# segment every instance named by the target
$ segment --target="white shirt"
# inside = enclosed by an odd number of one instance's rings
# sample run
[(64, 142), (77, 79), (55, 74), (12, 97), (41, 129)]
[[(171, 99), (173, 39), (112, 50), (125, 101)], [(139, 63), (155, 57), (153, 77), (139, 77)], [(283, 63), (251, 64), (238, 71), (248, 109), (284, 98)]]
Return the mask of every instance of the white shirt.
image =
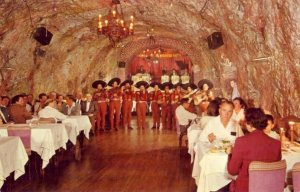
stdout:
[(26, 107), (26, 111), (31, 112), (32, 110), (32, 106), (28, 104), (27, 103), (25, 109)]
[(266, 134), (272, 138), (279, 140), (280, 138), (279, 133), (278, 135), (275, 131), (271, 131), (268, 133)]
[(231, 118), (231, 119), (237, 122), (241, 121), (239, 120), (244, 120), (245, 118), (244, 113), (244, 109), (241, 109), (237, 114), (234, 110)]
[(91, 102), (89, 101), (87, 101), (86, 104), (86, 112), (88, 112), (89, 111)]
[(164, 83), (169, 82), (169, 76), (167, 75), (162, 75), (161, 78), (161, 83)]
[(216, 116), (210, 116), (204, 115), (206, 116), (202, 116), (200, 120), (199, 125), (200, 129), (202, 129), (203, 130), (209, 121), (215, 117)]
[(171, 83), (174, 85), (178, 83), (179, 83), (180, 79), (178, 75), (174, 74), (176, 75), (172, 75), (171, 78)]
[(193, 119), (197, 118), (197, 115), (188, 111), (181, 105), (177, 107), (175, 111), (176, 117), (178, 121), (179, 125), (187, 125), (189, 124), (189, 120), (193, 120)]
[(185, 74), (186, 75), (182, 75), (181, 78), (181, 83), (184, 84), (188, 84), (190, 80), (190, 79), (189, 75)]
[[(208, 137), (209, 134), (213, 133), (216, 137), (217, 140), (226, 139), (233, 141), (236, 137), (237, 136), (242, 134), (240, 132), (238, 124), (234, 123), (233, 119), (229, 121), (226, 127), (224, 127), (224, 126), (221, 122), (220, 116), (218, 116), (213, 118), (206, 124), (206, 125), (200, 135), (200, 141), (205, 142), (209, 142)], [(231, 132), (236, 132), (236, 136), (233, 136), (232, 137)]]
[(233, 85), (232, 97), (231, 95), (232, 100), (236, 98), (236, 97), (240, 97), (240, 94), (237, 87), (236, 82), (234, 86)]
[(38, 117), (45, 118), (54, 118), (59, 120), (63, 120), (67, 118), (67, 116), (60, 112), (56, 109), (49, 106), (46, 106), (46, 107), (39, 111), (38, 115), (40, 116)]

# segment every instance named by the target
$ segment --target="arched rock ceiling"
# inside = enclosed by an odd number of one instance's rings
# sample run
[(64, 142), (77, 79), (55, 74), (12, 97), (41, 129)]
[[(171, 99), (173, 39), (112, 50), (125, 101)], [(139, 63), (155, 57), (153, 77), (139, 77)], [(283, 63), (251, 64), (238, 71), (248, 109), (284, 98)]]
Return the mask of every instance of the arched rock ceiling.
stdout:
[[(93, 80), (99, 78), (108, 79), (118, 74), (116, 67), (119, 60), (122, 47), (128, 47), (126, 43), (142, 41), (146, 38), (147, 30), (153, 27), (155, 37), (162, 39), (171, 39), (186, 42), (195, 50), (189, 53), (194, 65), (199, 65), (201, 72), (198, 78), (209, 78), (213, 80), (220, 95), (228, 96), (229, 92), (228, 81), (236, 78), (242, 96), (247, 99), (253, 98), (257, 104), (282, 116), (292, 114), (300, 115), (300, 105), (294, 105), (300, 102), (299, 95), (300, 83), (299, 79), (300, 65), (300, 53), (299, 49), (300, 43), (300, 9), (299, 0), (181, 0), (130, 0), (122, 1), (124, 15), (135, 15), (135, 35), (127, 38), (116, 48), (112, 48), (105, 37), (97, 35), (97, 16), (100, 12), (105, 16), (111, 1), (99, 0), (82, 1), (78, 0), (66, 0), (62, 1), (54, 0), (0, 0), (0, 66), (9, 66), (15, 68), (14, 72), (2, 69), (1, 92), (12, 95), (21, 92), (31, 92), (35, 94), (55, 90), (61, 93), (72, 92), (76, 89), (81, 88), (85, 91), (92, 91), (90, 85)], [(44, 26), (55, 35), (49, 46), (40, 46), (32, 37), (32, 33), (37, 26)], [(206, 37), (214, 31), (222, 31), (225, 45), (215, 50), (209, 50), (207, 46)], [(269, 57), (269, 59), (254, 60), (262, 57)]]

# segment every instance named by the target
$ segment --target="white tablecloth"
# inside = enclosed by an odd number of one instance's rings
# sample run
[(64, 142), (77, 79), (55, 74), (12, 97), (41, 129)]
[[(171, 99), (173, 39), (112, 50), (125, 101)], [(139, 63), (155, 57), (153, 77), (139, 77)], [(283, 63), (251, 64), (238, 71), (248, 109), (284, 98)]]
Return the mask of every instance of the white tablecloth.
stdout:
[(193, 162), (194, 158), (194, 148), (196, 145), (198, 141), (198, 139), (202, 131), (198, 125), (196, 124), (192, 124), (187, 130), (188, 146), (188, 152), (191, 156), (191, 163)]
[[(199, 161), (200, 169), (198, 179), (199, 177), (197, 192), (203, 192), (216, 191), (231, 182), (232, 178), (227, 172), (227, 164), (228, 156), (225, 152), (221, 152), (215, 153), (208, 152), (203, 155), (203, 156)], [(296, 162), (300, 162), (300, 152), (297, 152), (291, 151), (289, 152), (283, 152), (282, 155), (282, 159), (285, 159), (287, 163), (287, 176), (291, 171), (293, 166)], [(287, 189), (286, 187), (285, 191), (289, 191), (288, 187)], [(195, 158), (195, 162), (196, 164), (196, 160)]]
[(80, 131), (84, 131), (85, 136), (89, 139), (89, 133), (92, 126), (88, 116), (84, 115), (80, 116), (71, 116), (61, 122), (66, 126), (66, 127), (70, 141), (75, 145), (76, 143), (76, 139), (80, 132)]
[(207, 152), (200, 161), (200, 169), (201, 167), (200, 174), (198, 184), (197, 192), (205, 192), (216, 191), (230, 183), (232, 179), (230, 177), (227, 172), (226, 168), (228, 156), (225, 152), (215, 153)]
[(14, 174), (14, 178), (15, 180), (25, 173), (25, 164), (26, 164), (28, 160), (28, 156), (21, 140), (19, 137), (0, 137), (0, 188), (1, 188), (3, 184), (5, 179), (11, 174), (9, 173), (15, 172)]
[[(39, 124), (37, 125), (32, 125), (31, 128), (31, 150), (36, 152), (36, 153), (40, 155), (41, 159), (43, 160), (42, 167), (43, 168), (45, 168), (48, 164), (51, 157), (55, 155), (55, 150), (59, 149), (61, 147), (65, 149), (66, 149), (66, 144), (68, 140), (68, 137), (67, 132), (63, 124)], [(0, 135), (3, 136), (8, 136), (6, 127), (1, 127), (0, 130)], [(20, 126), (24, 126), (25, 125), (19, 124)], [(15, 125), (13, 126), (17, 126), (19, 125)]]

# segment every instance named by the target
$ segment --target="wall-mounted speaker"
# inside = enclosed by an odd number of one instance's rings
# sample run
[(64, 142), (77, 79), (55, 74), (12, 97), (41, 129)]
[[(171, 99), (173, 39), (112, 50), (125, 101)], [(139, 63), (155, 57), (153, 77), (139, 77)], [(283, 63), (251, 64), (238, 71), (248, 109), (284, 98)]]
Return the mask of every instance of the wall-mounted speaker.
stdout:
[(215, 32), (213, 33), (209, 36), (207, 37), (208, 45), (209, 49), (216, 49), (223, 45), (224, 44), (221, 32)]
[(119, 61), (118, 63), (118, 67), (121, 68), (125, 68), (126, 63), (123, 61)]
[(50, 42), (52, 38), (53, 34), (44, 27), (41, 27), (37, 28), (33, 35), (34, 39), (35, 39), (40, 43), (43, 45), (48, 45)]

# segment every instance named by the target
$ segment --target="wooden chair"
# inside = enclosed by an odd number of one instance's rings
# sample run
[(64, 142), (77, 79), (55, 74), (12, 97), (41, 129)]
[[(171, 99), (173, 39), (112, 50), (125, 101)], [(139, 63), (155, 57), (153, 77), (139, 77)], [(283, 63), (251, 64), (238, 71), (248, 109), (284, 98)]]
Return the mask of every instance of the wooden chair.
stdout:
[(51, 124), (56, 123), (56, 119), (54, 118), (39, 118), (38, 123), (43, 124)]
[[(26, 125), (22, 126), (18, 125), (11, 125), (7, 127), (8, 136), (15, 136), (20, 137), (21, 140), (23, 144), (27, 154), (30, 157), (32, 153), (31, 150), (31, 131), (30, 127)], [(28, 161), (29, 179), (31, 179), (31, 173), (30, 169), (31, 169), (30, 161)]]
[(294, 192), (300, 192), (300, 162), (296, 163), (293, 165), (292, 172), (293, 186)]
[(250, 163), (249, 168), (249, 192), (266, 192), (264, 191), (280, 192), (284, 191), (285, 184), (286, 170), (286, 161), (284, 160), (280, 160), (282, 161), (266, 163), (268, 162), (266, 162), (254, 161)]

